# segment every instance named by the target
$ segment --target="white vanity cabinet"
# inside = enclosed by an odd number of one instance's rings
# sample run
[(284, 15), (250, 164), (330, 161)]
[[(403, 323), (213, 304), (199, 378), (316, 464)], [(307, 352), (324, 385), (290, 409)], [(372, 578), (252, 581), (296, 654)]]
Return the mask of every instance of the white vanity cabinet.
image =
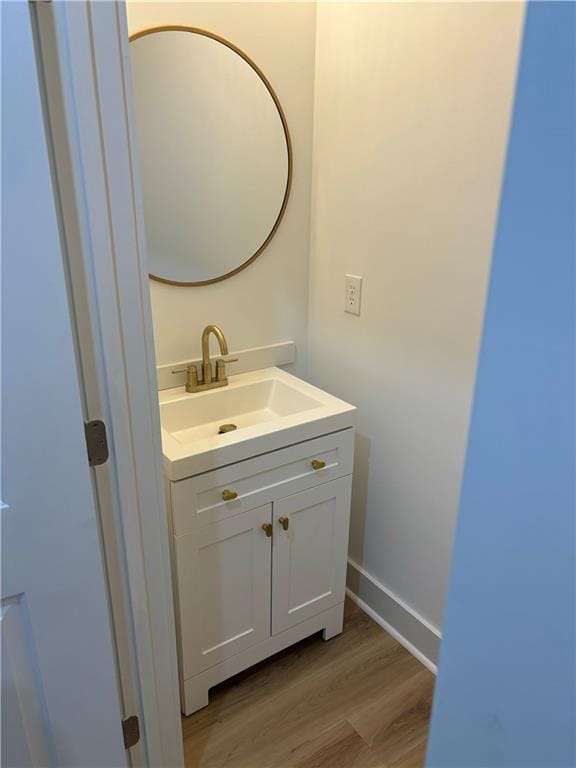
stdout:
[(299, 443), (174, 482), (167, 481), (168, 501), (171, 519), (174, 586), (178, 634), (182, 711), (189, 715), (207, 704), (210, 687), (305, 637), (323, 629), (325, 640), (341, 632), (346, 571), (354, 429), (345, 429), (328, 435)]

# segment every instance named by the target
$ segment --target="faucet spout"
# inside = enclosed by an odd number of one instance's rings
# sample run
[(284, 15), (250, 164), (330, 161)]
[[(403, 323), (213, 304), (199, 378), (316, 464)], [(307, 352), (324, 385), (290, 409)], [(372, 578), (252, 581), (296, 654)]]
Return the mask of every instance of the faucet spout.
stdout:
[(221, 356), (227, 356), (229, 353), (227, 342), (221, 328), (212, 324), (206, 326), (202, 334), (202, 362), (203, 382), (205, 385), (211, 383), (213, 379), (212, 368), (210, 357), (210, 348), (209, 350), (210, 335), (214, 334), (218, 342), (220, 349)]

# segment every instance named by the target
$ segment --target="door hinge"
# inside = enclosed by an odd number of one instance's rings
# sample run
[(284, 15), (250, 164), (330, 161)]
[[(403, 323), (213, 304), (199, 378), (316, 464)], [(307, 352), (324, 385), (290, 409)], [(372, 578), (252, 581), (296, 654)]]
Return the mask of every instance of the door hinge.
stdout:
[(134, 715), (122, 720), (122, 727), (125, 749), (129, 749), (137, 744), (140, 738), (139, 718)]
[(89, 465), (96, 466), (103, 464), (108, 460), (109, 454), (107, 439), (106, 426), (102, 420), (92, 420), (85, 423), (85, 434)]

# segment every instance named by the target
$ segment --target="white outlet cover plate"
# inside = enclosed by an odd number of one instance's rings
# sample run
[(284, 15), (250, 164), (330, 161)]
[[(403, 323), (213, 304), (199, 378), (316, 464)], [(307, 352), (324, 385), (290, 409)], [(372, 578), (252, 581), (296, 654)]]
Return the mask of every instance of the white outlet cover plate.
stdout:
[(361, 305), (362, 281), (362, 277), (360, 276), (346, 274), (345, 279), (345, 298), (344, 311), (351, 314), (360, 315)]

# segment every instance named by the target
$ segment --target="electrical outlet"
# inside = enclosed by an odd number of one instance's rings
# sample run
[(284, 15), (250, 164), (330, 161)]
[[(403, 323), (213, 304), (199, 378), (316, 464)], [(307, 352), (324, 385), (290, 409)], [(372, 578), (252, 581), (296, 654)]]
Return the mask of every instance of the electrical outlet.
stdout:
[(345, 302), (344, 311), (351, 314), (360, 315), (362, 283), (362, 277), (353, 275), (345, 275)]

